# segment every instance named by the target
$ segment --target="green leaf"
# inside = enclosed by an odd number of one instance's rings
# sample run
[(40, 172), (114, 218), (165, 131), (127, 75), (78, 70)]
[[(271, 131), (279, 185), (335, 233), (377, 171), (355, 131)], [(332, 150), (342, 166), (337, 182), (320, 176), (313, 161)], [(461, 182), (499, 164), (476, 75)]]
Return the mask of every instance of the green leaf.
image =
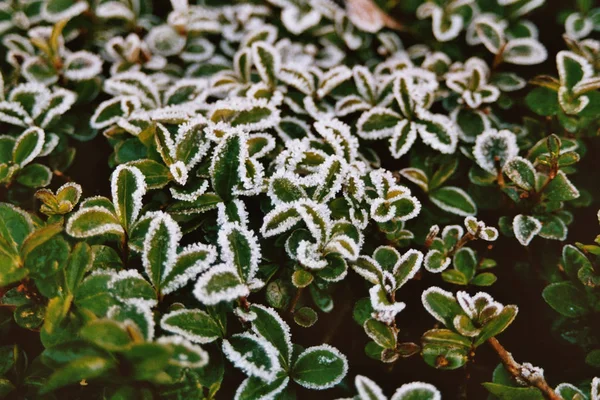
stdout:
[(42, 389), (40, 393), (48, 393), (59, 388), (72, 384), (77, 383), (83, 379), (93, 379), (102, 376), (112, 369), (116, 367), (115, 361), (99, 357), (91, 356), (86, 356), (78, 359), (70, 363), (52, 374)]
[(279, 54), (278, 50), (268, 43), (266, 42), (257, 42), (252, 44), (252, 61), (255, 65), (262, 80), (270, 86), (275, 87), (277, 80), (277, 76), (281, 67), (281, 57)]
[(177, 256), (177, 248), (182, 235), (178, 225), (175, 222), (168, 214), (161, 214), (153, 219), (151, 223), (145, 238), (142, 256), (142, 260), (146, 273), (157, 290), (160, 293), (163, 286), (163, 279), (167, 270), (173, 267)]
[(239, 275), (244, 281), (248, 281), (253, 278), (258, 268), (258, 263), (260, 260), (260, 248), (257, 240), (252, 231), (237, 224), (228, 224), (220, 229), (219, 244), (221, 248), (221, 257), (225, 260), (233, 265), (237, 270)]
[(436, 287), (432, 287), (423, 292), (422, 297), (423, 305), (430, 314), (439, 321), (443, 323), (448, 327), (452, 327), (454, 319), (457, 315), (464, 315), (464, 312), (457, 301), (451, 293)]
[(543, 116), (552, 116), (557, 114), (560, 108), (558, 101), (558, 97), (556, 92), (546, 87), (536, 87), (526, 96), (525, 101), (531, 110), (537, 114)]
[(121, 301), (137, 300), (151, 305), (155, 304), (157, 295), (155, 290), (148, 281), (141, 276), (136, 270), (123, 270), (112, 277), (111, 281), (109, 283), (110, 294)]
[(274, 197), (282, 202), (292, 202), (300, 199), (306, 196), (306, 194), (302, 187), (297, 184), (287, 177), (283, 176), (276, 176), (271, 179), (269, 187), (269, 195)]
[(552, 283), (543, 290), (542, 295), (544, 299), (554, 310), (563, 315), (570, 318), (575, 318), (583, 316), (589, 313), (590, 311), (585, 295), (575, 284), (565, 281), (566, 282)]
[(292, 282), (296, 288), (302, 288), (306, 287), (312, 283), (314, 279), (314, 276), (309, 272), (303, 269), (300, 269), (293, 272), (292, 277)]
[(138, 168), (142, 173), (148, 189), (159, 189), (165, 186), (171, 181), (172, 177), (170, 174), (169, 170), (164, 164), (148, 159), (130, 161), (127, 165)]
[(216, 258), (216, 252), (214, 247), (200, 243), (196, 243), (185, 247), (178, 253), (177, 260), (170, 271), (166, 273), (162, 280), (162, 292), (166, 294), (171, 293), (186, 284), (190, 279), (194, 279), (201, 272), (209, 268)]
[(51, 299), (46, 307), (45, 318), (42, 333), (49, 337), (56, 334), (59, 330), (71, 307), (73, 299), (73, 295), (69, 295), (65, 297), (57, 296)]
[(122, 353), (126, 363), (132, 366), (131, 377), (136, 380), (152, 380), (162, 373), (171, 359), (173, 350), (164, 345), (156, 343), (147, 342), (133, 344), (128, 350)]
[(502, 26), (494, 22), (490, 19), (485, 19), (487, 20), (482, 20), (476, 23), (475, 27), (479, 38), (488, 50), (493, 54), (498, 54), (505, 44), (504, 34)]
[(540, 221), (536, 218), (532, 216), (520, 214), (514, 218), (512, 226), (514, 234), (517, 239), (523, 246), (527, 246), (535, 236), (541, 231), (542, 225)]
[(33, 222), (29, 214), (19, 208), (7, 203), (0, 203), (0, 238), (5, 239), (14, 250), (16, 255), (18, 249), (26, 238), (34, 229)]
[(396, 126), (401, 120), (401, 116), (388, 108), (375, 107), (370, 110), (362, 114), (357, 123), (357, 134), (364, 139), (377, 139), (391, 136), (393, 133)]
[(229, 201), (233, 196), (233, 192), (240, 181), (241, 165), (240, 159), (243, 145), (241, 135), (231, 134), (222, 139), (222, 140), (214, 151), (210, 170), (211, 174), (212, 186), (223, 201)]
[(348, 369), (348, 363), (345, 356), (336, 349), (328, 345), (323, 344), (319, 346), (311, 347), (307, 349), (299, 355), (293, 367), (291, 375), (292, 379), (297, 383), (307, 388), (319, 390), (329, 388), (334, 386), (340, 382), (346, 374)]
[(28, 187), (33, 188), (37, 188), (44, 187), (49, 185), (52, 178), (52, 172), (49, 168), (41, 164), (36, 163), (27, 165), (22, 169), (19, 172), (16, 179), (21, 184)]
[(213, 193), (206, 193), (199, 196), (192, 201), (179, 201), (172, 204), (168, 209), (169, 213), (173, 214), (182, 215), (190, 215), (203, 213), (209, 210), (216, 208), (218, 204), (222, 202), (221, 198), (217, 194)]
[(483, 272), (485, 273), (481, 273), (476, 276), (471, 280), (471, 284), (472, 284), (476, 286), (491, 286), (492, 284), (496, 282), (497, 278), (495, 274), (488, 272)]
[(326, 202), (335, 196), (340, 187), (340, 179), (343, 175), (342, 170), (343, 172), (344, 165), (341, 160), (331, 156), (330, 161), (326, 161), (323, 167), (323, 174), (315, 191), (312, 196), (315, 201), (320, 202)]
[(430, 190), (433, 190), (439, 187), (449, 179), (450, 179), (457, 169), (458, 167), (458, 158), (453, 158), (449, 161), (444, 163), (436, 170), (431, 179), (429, 186)]
[(570, 51), (560, 51), (557, 55), (557, 67), (561, 84), (568, 89), (573, 89), (575, 85), (582, 81), (585, 78), (590, 76), (591, 72), (589, 62), (584, 58)]
[(469, 348), (461, 346), (454, 346), (446, 344), (424, 343), (421, 354), (424, 360), (427, 364), (437, 369), (448, 370), (456, 369), (462, 367), (467, 362), (468, 358)]
[(477, 260), (475, 252), (471, 248), (463, 247), (456, 252), (453, 258), (453, 262), (454, 268), (462, 273), (466, 278), (469, 282), (473, 277), (475, 273), (477, 266)]
[(269, 382), (274, 381), (281, 367), (277, 355), (277, 351), (272, 344), (261, 337), (247, 333), (233, 335), (228, 339), (223, 341), (223, 353), (236, 367), (242, 369), (247, 375), (257, 377)]
[(117, 300), (111, 295), (108, 289), (108, 283), (112, 276), (108, 273), (98, 273), (87, 277), (79, 286), (75, 294), (75, 303), (79, 308), (89, 310), (97, 316), (101, 317), (105, 316), (109, 308), (116, 304)]
[(448, 186), (446, 187), (439, 188), (430, 193), (430, 200), (438, 207), (447, 212), (461, 216), (469, 216), (477, 214), (477, 207), (469, 195), (461, 189), (456, 187)]
[(133, 341), (126, 329), (120, 324), (114, 321), (106, 319), (98, 319), (100, 320), (91, 321), (80, 330), (80, 334), (82, 338), (105, 350), (112, 352), (118, 351), (122, 351), (130, 347)]
[(420, 169), (416, 168), (405, 168), (398, 171), (403, 177), (419, 186), (423, 191), (427, 192), (429, 188), (429, 183), (428, 178), (425, 172)]
[(18, 138), (12, 152), (12, 162), (22, 167), (28, 164), (40, 154), (42, 150), (45, 138), (44, 130), (36, 127), (31, 127), (21, 134)]
[(474, 344), (476, 347), (482, 344), (488, 339), (497, 335), (501, 333), (512, 323), (518, 312), (518, 307), (511, 305), (506, 305), (499, 314), (485, 324), (477, 338)]
[(294, 312), (294, 321), (300, 326), (306, 328), (310, 327), (316, 323), (318, 319), (318, 315), (312, 308), (308, 307), (302, 307)]
[(137, 219), (139, 215), (142, 205), (142, 197), (146, 192), (146, 185), (144, 176), (140, 170), (134, 167), (119, 165), (111, 177), (111, 186), (113, 201), (115, 212), (123, 228), (127, 233)]
[(45, 312), (45, 307), (37, 304), (30, 303), (28, 304), (24, 304), (16, 308), (14, 312), (14, 318), (16, 323), (20, 326), (27, 329), (35, 329), (39, 327), (42, 323), (44, 318)]
[(30, 253), (38, 247), (42, 245), (62, 231), (62, 224), (57, 223), (46, 226), (35, 231), (26, 238), (21, 247), (21, 256), (27, 264), (27, 258)]
[(213, 305), (223, 301), (229, 301), (249, 295), (249, 288), (244, 284), (239, 276), (236, 268), (232, 266), (224, 264), (220, 264), (213, 267), (199, 278), (194, 289), (194, 294), (198, 300), (207, 305)]
[(578, 198), (580, 194), (576, 187), (572, 184), (563, 171), (559, 171), (554, 179), (551, 180), (544, 191), (544, 197), (549, 201), (566, 201), (573, 200)]
[(441, 399), (441, 395), (435, 386), (427, 383), (419, 382), (414, 382), (402, 385), (395, 393), (390, 400), (437, 400)]
[(534, 166), (527, 159), (520, 157), (516, 157), (507, 161), (503, 168), (503, 172), (518, 186), (523, 189), (528, 191), (533, 189), (535, 186), (535, 179), (536, 175)]
[(596, 349), (591, 351), (587, 354), (587, 355), (585, 359), (586, 364), (587, 364), (596, 368), (600, 368), (600, 349)]
[(363, 327), (367, 335), (379, 345), (384, 348), (390, 349), (394, 349), (396, 347), (397, 341), (396, 335), (393, 329), (389, 326), (377, 320), (370, 318), (365, 321)]
[(254, 377), (250, 377), (243, 381), (241, 385), (238, 388), (235, 395), (235, 400), (253, 400), (261, 398), (270, 398), (282, 392), (286, 387), (288, 385), (289, 379), (285, 374), (280, 374), (271, 382), (265, 382), (264, 380)]
[(281, 365), (285, 367), (290, 364), (292, 352), (292, 346), (289, 327), (277, 313), (275, 310), (261, 305), (251, 305), (251, 311), (255, 313), (257, 317), (252, 321), (252, 327), (253, 331), (260, 335), (276, 347), (280, 355)]
[(119, 220), (116, 216), (106, 209), (99, 206), (93, 206), (88, 208), (82, 208), (71, 216), (68, 221), (65, 228), (66, 232), (70, 235), (77, 238), (84, 238), (112, 233), (112, 234), (123, 235), (125, 232)]
[(197, 309), (181, 309), (165, 314), (161, 320), (161, 327), (166, 331), (180, 335), (193, 342), (203, 344), (212, 342), (222, 337), (224, 333), (218, 324), (207, 312)]
[(502, 400), (544, 400), (544, 397), (539, 389), (531, 387), (514, 387), (502, 385), (499, 384), (486, 382), (482, 384), (490, 393)]
[(469, 282), (463, 273), (457, 270), (453, 269), (449, 269), (444, 271), (443, 271), (441, 275), (443, 280), (450, 283), (460, 285), (467, 285)]
[(91, 268), (93, 260), (92, 248), (86, 242), (81, 242), (76, 244), (72, 251), (67, 265), (65, 269), (65, 280), (67, 289), (70, 293), (74, 293), (79, 286), (86, 272)]

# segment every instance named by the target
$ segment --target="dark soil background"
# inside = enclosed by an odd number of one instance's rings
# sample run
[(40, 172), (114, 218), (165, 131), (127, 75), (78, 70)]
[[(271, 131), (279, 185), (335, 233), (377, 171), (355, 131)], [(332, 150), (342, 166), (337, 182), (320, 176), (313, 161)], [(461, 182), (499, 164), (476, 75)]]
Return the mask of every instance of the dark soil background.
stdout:
[[(531, 249), (524, 248), (514, 240), (503, 239), (486, 254), (498, 262), (495, 272), (499, 280), (488, 290), (500, 303), (518, 305), (520, 311), (513, 325), (497, 338), (521, 362), (527, 361), (544, 368), (546, 377), (551, 386), (564, 382), (577, 383), (584, 379), (593, 377), (597, 372), (584, 363), (585, 352), (552, 333), (552, 327), (557, 315), (542, 299), (541, 292), (548, 283), (540, 275), (524, 267), (522, 263), (530, 262), (532, 254), (558, 255), (563, 243), (535, 239)], [(368, 296), (368, 288), (360, 278), (351, 272), (337, 289), (334, 297), (336, 306), (331, 315), (320, 314), (320, 320), (310, 329), (300, 328), (287, 318), (292, 330), (294, 342), (306, 346), (317, 345), (326, 340), (348, 356), (350, 363), (349, 379), (345, 381), (350, 387), (351, 393), (339, 388), (322, 392), (298, 390), (298, 399), (333, 399), (354, 393), (353, 378), (356, 374), (366, 375), (382, 385), (386, 394), (391, 395), (400, 384), (417, 380), (432, 383), (442, 391), (444, 399), (454, 399), (459, 397), (460, 388), (466, 381), (469, 399), (485, 399), (487, 395), (480, 382), (491, 381), (492, 372), (500, 360), (485, 344), (478, 349), (474, 364), (470, 368), (471, 377), (467, 382), (464, 370), (439, 371), (427, 366), (419, 356), (401, 360), (392, 366), (368, 358), (363, 350), (367, 340), (364, 330), (353, 321), (352, 309), (357, 298)], [(72, 180), (84, 185), (84, 197), (101, 194), (108, 195), (110, 170), (107, 161), (112, 150), (104, 137), (99, 135), (91, 141), (77, 144), (77, 154), (74, 165), (67, 171)], [(398, 300), (407, 302), (407, 307), (398, 317), (402, 340), (419, 343), (421, 334), (433, 327), (435, 320), (424, 310), (420, 300), (421, 291), (435, 284), (454, 291), (458, 288), (443, 283), (438, 275), (424, 274), (423, 278), (409, 283), (398, 294)], [(532, 19), (540, 29), (541, 41), (548, 49), (549, 59), (544, 65), (533, 67), (517, 67), (513, 69), (529, 76), (544, 73), (556, 75), (554, 55), (566, 47), (562, 38), (564, 27), (557, 24), (556, 17), (560, 9), (566, 7), (565, 2), (558, 0), (547, 0), (547, 5), (533, 13)], [(570, 227), (567, 243), (581, 242), (590, 243), (600, 231), (597, 218), (598, 202), (587, 208), (575, 210), (575, 221)], [(598, 169), (596, 157), (600, 154), (600, 144), (596, 140), (587, 142), (588, 154), (578, 166), (579, 174), (573, 179), (589, 189), (598, 190)], [(227, 375), (217, 399), (230, 399), (244, 376), (236, 371)], [(406, 162), (385, 158), (389, 151), (383, 146), (380, 151), (385, 168), (397, 170), (406, 166)], [(556, 258), (550, 257), (534, 261), (532, 269), (556, 268)], [(170, 8), (168, 1), (156, 1), (156, 15), (166, 16)], [(496, 224), (500, 214), (483, 212), (482, 219), (491, 224)], [(259, 293), (249, 301), (264, 302), (264, 294)], [(408, 16), (392, 12), (393, 16), (402, 22)], [(402, 35), (406, 45), (412, 44), (410, 36)], [(55, 178), (52, 187), (62, 185), (60, 178)], [(37, 334), (32, 334), (31, 341), (37, 341)], [(512, 115), (516, 123), (522, 116)], [(89, 110), (83, 118), (87, 118), (94, 110)], [(460, 223), (461, 219), (456, 217), (452, 222)], [(481, 246), (475, 246), (480, 251), (486, 250)], [(525, 88), (521, 96), (528, 94)], [(597, 325), (593, 331), (600, 332)], [(600, 194), (592, 193), (596, 199)]]

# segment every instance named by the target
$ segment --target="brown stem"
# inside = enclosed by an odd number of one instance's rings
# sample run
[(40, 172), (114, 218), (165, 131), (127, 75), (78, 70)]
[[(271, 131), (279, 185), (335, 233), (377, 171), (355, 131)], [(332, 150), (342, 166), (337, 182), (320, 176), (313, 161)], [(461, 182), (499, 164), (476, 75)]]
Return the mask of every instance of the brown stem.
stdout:
[(449, 257), (453, 255), (461, 248), (469, 242), (478, 238), (469, 232), (467, 232), (455, 245), (448, 254), (448, 258)]
[(505, 182), (502, 170), (499, 166), (497, 169), (497, 181), (500, 188), (503, 189), (505, 186)]
[(122, 259), (124, 268), (127, 268), (129, 254), (128, 241), (128, 237), (127, 233), (124, 233), (122, 240), (120, 245), (122, 254)]
[(239, 300), (238, 298), (240, 306), (247, 312), (250, 311), (250, 304), (246, 297), (240, 297)]
[(296, 305), (300, 298), (304, 288), (302, 287), (301, 287), (297, 289), (297, 290), (294, 297), (291, 302), (288, 310), (292, 315), (295, 311)]
[(493, 61), (492, 70), (492, 72), (496, 70), (499, 65), (503, 62), (503, 54), (505, 50), (507, 43), (505, 43), (499, 50), (495, 57)]
[(555, 393), (545, 380), (542, 375), (537, 374), (527, 375), (522, 374), (523, 366), (515, 361), (511, 353), (504, 348), (495, 337), (493, 337), (487, 340), (490, 345), (498, 355), (507, 371), (515, 378), (526, 383), (530, 386), (538, 388), (547, 399), (552, 400), (562, 400), (562, 398)]

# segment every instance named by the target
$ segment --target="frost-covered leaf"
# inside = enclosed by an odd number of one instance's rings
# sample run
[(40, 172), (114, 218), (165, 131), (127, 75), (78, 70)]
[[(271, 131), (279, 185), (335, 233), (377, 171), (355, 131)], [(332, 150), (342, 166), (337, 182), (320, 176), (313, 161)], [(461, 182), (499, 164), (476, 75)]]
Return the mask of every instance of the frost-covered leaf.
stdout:
[(12, 161), (22, 167), (28, 164), (39, 155), (43, 147), (45, 138), (45, 134), (42, 129), (35, 127), (31, 127), (21, 134), (17, 139), (12, 150)]
[(352, 77), (352, 71), (347, 66), (343, 65), (339, 65), (330, 69), (324, 74), (320, 80), (317, 90), (317, 94), (319, 98), (323, 98), (341, 84)]
[(545, 47), (538, 41), (532, 38), (519, 38), (508, 41), (502, 54), (503, 60), (505, 62), (520, 65), (532, 65), (539, 64), (545, 61), (548, 55)]
[(114, 214), (105, 208), (100, 206), (89, 206), (81, 209), (70, 216), (65, 228), (67, 233), (73, 237), (82, 238), (90, 237), (110, 233), (121, 235), (125, 233), (120, 221)]
[(533, 238), (539, 233), (542, 228), (542, 224), (539, 220), (532, 216), (520, 214), (514, 218), (513, 223), (513, 231), (517, 239), (523, 246), (527, 246)]
[(212, 160), (211, 167), (211, 173), (212, 185), (216, 193), (224, 200), (230, 199), (233, 195), (234, 188), (236, 187), (242, 178), (241, 176), (242, 168), (241, 164), (243, 160), (245, 147), (244, 137), (242, 135), (230, 134), (224, 138), (215, 150)]
[(145, 37), (145, 40), (152, 52), (164, 56), (172, 56), (178, 54), (184, 49), (186, 42), (186, 38), (175, 30), (173, 27), (165, 24), (152, 28)]
[(248, 288), (242, 281), (238, 274), (237, 270), (233, 265), (223, 264), (218, 264), (213, 266), (197, 280), (194, 290), (194, 294), (201, 303), (208, 305), (213, 305), (223, 301), (231, 301), (241, 297), (245, 297), (250, 293)]
[(443, 290), (437, 287), (432, 287), (422, 292), (422, 301), (425, 308), (434, 318), (443, 323), (448, 327), (452, 327), (455, 317), (463, 314), (463, 310), (452, 293)]
[(170, 272), (173, 268), (177, 260), (177, 248), (182, 235), (179, 226), (168, 214), (160, 213), (153, 217), (145, 236), (142, 257), (142, 261), (146, 273), (152, 283), (159, 293), (162, 291), (162, 286), (163, 280)]
[(142, 198), (145, 194), (147, 189), (144, 176), (140, 170), (135, 167), (119, 165), (115, 170), (111, 176), (111, 191), (116, 215), (125, 231), (128, 231), (138, 217), (142, 206)]
[(364, 139), (379, 139), (389, 137), (394, 133), (396, 126), (400, 121), (402, 117), (398, 114), (389, 109), (380, 107), (375, 107), (362, 114), (357, 123), (357, 134)]
[(242, 369), (247, 375), (257, 377), (269, 383), (274, 381), (281, 368), (278, 357), (277, 349), (269, 342), (260, 336), (248, 333), (234, 334), (228, 339), (223, 341), (223, 353), (236, 367)]
[(339, 383), (347, 373), (348, 369), (348, 363), (346, 357), (335, 348), (325, 344), (308, 348), (299, 355), (293, 366), (291, 376), (294, 381), (304, 387), (315, 390), (320, 390), (332, 387)]
[(395, 127), (391, 138), (390, 139), (390, 152), (394, 158), (399, 158), (408, 153), (417, 138), (417, 124), (411, 122), (407, 120), (401, 120)]
[(266, 42), (256, 42), (252, 44), (252, 60), (257, 69), (262, 80), (270, 86), (274, 87), (277, 81), (278, 74), (281, 67), (281, 57), (277, 49), (268, 43)]
[(161, 328), (167, 331), (181, 336), (193, 342), (203, 344), (213, 342), (223, 336), (223, 332), (221, 327), (207, 312), (197, 309), (182, 309), (180, 310), (172, 311), (164, 315), (160, 322)]
[(102, 69), (102, 61), (97, 55), (84, 51), (77, 51), (79, 52), (72, 53), (67, 56), (64, 61), (63, 74), (67, 79), (74, 81), (83, 81), (92, 79), (101, 73)]
[(177, 255), (177, 259), (171, 270), (166, 270), (162, 280), (162, 293), (166, 294), (170, 293), (183, 286), (196, 277), (200, 273), (208, 269), (216, 259), (217, 252), (213, 246), (199, 243), (194, 243), (184, 247)]
[(544, 196), (547, 200), (552, 201), (567, 201), (577, 199), (580, 195), (579, 191), (571, 182), (563, 171), (558, 171), (556, 177), (550, 181), (546, 188), (544, 192)]
[(480, 40), (492, 54), (498, 54), (505, 44), (504, 33), (503, 27), (498, 23), (489, 18), (481, 18), (475, 23), (475, 27)]
[(68, 20), (82, 13), (88, 9), (89, 5), (85, 2), (81, 2), (74, 0), (48, 0), (47, 2), (43, 2), (41, 13), (47, 21), (56, 23), (62, 20)]
[(396, 333), (394, 331), (391, 327), (373, 318), (368, 318), (363, 325), (366, 334), (374, 341), (380, 346), (387, 349), (393, 349), (396, 347), (397, 343)]
[(382, 390), (375, 382), (370, 379), (366, 377), (361, 375), (357, 375), (354, 381), (360, 400), (387, 400), (387, 398), (384, 394)]
[(489, 129), (477, 137), (473, 150), (473, 154), (478, 165), (483, 169), (491, 173), (496, 173), (498, 169), (501, 169), (507, 161), (517, 156), (519, 151), (516, 140), (516, 135), (508, 130), (502, 130), (498, 131), (494, 129)]
[(434, 149), (446, 154), (450, 154), (455, 151), (458, 140), (458, 136), (457, 129), (453, 121), (449, 118), (441, 114), (433, 114), (428, 111), (420, 110), (418, 114), (419, 121), (416, 125), (416, 128), (423, 142)]
[(49, 168), (42, 164), (34, 163), (35, 164), (30, 164), (21, 169), (18, 174), (16, 180), (21, 184), (27, 187), (33, 188), (37, 188), (44, 187), (49, 185), (52, 178), (52, 172)]
[(260, 398), (263, 399), (267, 399), (272, 398), (284, 391), (288, 384), (290, 378), (281, 372), (272, 382), (267, 382), (259, 378), (253, 377), (249, 377), (241, 383), (236, 391), (234, 399), (237, 400), (252, 400)]
[(398, 172), (405, 178), (413, 183), (417, 185), (426, 192), (428, 191), (429, 181), (427, 176), (423, 170), (416, 168), (404, 168)]
[(532, 190), (535, 186), (536, 171), (532, 163), (527, 159), (520, 157), (515, 157), (508, 160), (503, 167), (503, 171), (516, 185), (525, 190)]
[(476, 205), (469, 195), (466, 192), (459, 188), (451, 186), (447, 186), (445, 187), (439, 188), (430, 193), (430, 200), (438, 207), (447, 212), (461, 216), (475, 215), (477, 213), (477, 209)]
[(255, 333), (263, 337), (273, 345), (278, 350), (281, 365), (285, 367), (289, 366), (293, 350), (291, 340), (290, 329), (286, 322), (280, 317), (274, 309), (259, 305), (252, 305), (250, 310), (256, 314), (256, 318), (252, 322), (252, 328)]
[(236, 268), (240, 277), (247, 282), (251, 281), (255, 276), (258, 269), (258, 264), (261, 257), (261, 250), (257, 239), (253, 232), (237, 223), (225, 223), (219, 230), (218, 242), (221, 249), (220, 257), (223, 262)]
[(148, 305), (151, 307), (156, 304), (156, 293), (147, 280), (143, 278), (137, 270), (123, 270), (111, 276), (107, 286), (113, 296), (124, 302), (132, 299)]
[(405, 384), (398, 388), (390, 400), (441, 400), (442, 398), (440, 391), (434, 386), (430, 384), (421, 382), (410, 382), (412, 383)]

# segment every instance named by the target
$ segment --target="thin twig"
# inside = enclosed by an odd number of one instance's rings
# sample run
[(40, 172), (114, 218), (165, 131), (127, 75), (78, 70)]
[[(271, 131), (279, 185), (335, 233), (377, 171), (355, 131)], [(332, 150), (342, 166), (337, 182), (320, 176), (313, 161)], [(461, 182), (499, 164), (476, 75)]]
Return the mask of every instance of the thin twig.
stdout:
[(507, 371), (514, 377), (520, 381), (525, 382), (527, 385), (538, 388), (547, 399), (552, 400), (562, 400), (547, 383), (541, 374), (523, 374), (524, 367), (515, 361), (511, 354), (502, 346), (496, 338), (493, 337), (488, 340), (488, 342), (498, 355)]
[(301, 287), (297, 289), (297, 290), (294, 297), (291, 302), (288, 311), (292, 314), (294, 313), (297, 303), (298, 302), (300, 298), (304, 288), (302, 287)]

